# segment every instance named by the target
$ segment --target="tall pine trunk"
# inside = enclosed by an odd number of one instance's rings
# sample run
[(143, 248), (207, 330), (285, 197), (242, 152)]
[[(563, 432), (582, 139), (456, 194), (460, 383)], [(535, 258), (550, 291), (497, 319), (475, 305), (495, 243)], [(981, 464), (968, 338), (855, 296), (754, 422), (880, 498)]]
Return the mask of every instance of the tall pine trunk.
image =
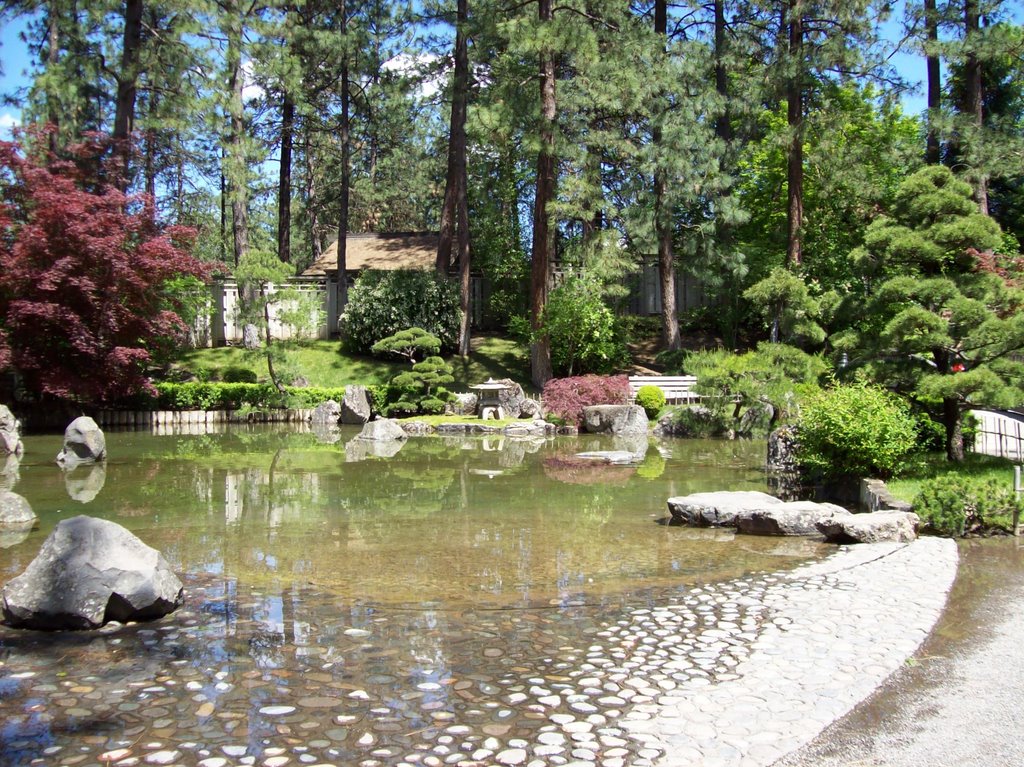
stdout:
[(245, 147), (245, 124), (243, 92), (242, 51), (242, 23), (241, 10), (235, 3), (228, 10), (227, 49), (225, 58), (228, 72), (229, 102), (229, 133), (226, 150), (226, 185), (230, 202), (232, 235), (232, 254), (235, 267), (241, 262), (248, 250), (248, 188), (246, 180), (247, 166)]
[[(674, 261), (673, 243), (672, 207), (668, 200), (667, 176), (664, 168), (659, 161), (654, 177), (655, 207), (655, 220), (658, 256), (659, 282), (661, 301), (662, 342), (666, 349), (677, 350), (682, 348), (682, 344), (676, 302), (676, 277)], [(655, 0), (655, 32), (665, 38), (667, 31), (667, 0)], [(660, 153), (662, 134), (658, 114), (652, 132), (652, 141), (656, 152)]]
[[(55, 70), (58, 63), (60, 49), (59, 26), (59, 18), (55, 0), (51, 0), (47, 8), (47, 71), (52, 74)], [(47, 90), (46, 97), (47, 119), (53, 129), (48, 138), (48, 145), (51, 152), (56, 153), (59, 143), (58, 135), (61, 125), (60, 113), (58, 96), (53, 87), (51, 79), (47, 79)]]
[(344, 47), (340, 81), (341, 111), (340, 137), (342, 154), (341, 188), (337, 248), (338, 311), (343, 312), (347, 303), (347, 238), (349, 227), (349, 214), (351, 175), (350, 74), (349, 64), (350, 58), (347, 35), (348, 20), (346, 2), (341, 2), (343, 43)]
[(962, 413), (958, 398), (945, 398), (943, 402), (943, 418), (945, 429), (945, 444), (947, 460), (958, 463), (963, 462), (965, 455), (962, 428)]
[[(977, 54), (973, 49), (980, 32), (979, 0), (964, 0), (964, 38), (967, 48), (967, 53), (964, 67), (965, 89), (964, 103), (962, 107), (963, 114), (971, 119), (975, 131), (974, 142), (980, 141), (984, 121), (983, 102), (982, 67)], [(988, 181), (984, 169), (978, 168), (974, 179), (975, 189), (975, 199), (982, 214), (988, 215)]]
[(291, 93), (285, 92), (282, 101), (282, 111), (280, 160), (278, 194), (278, 238), (277, 247), (279, 260), (284, 263), (291, 263), (291, 201), (292, 155), (294, 136), (294, 127), (295, 105)]
[(934, 123), (938, 117), (941, 106), (941, 69), (939, 56), (935, 47), (938, 42), (938, 15), (935, 0), (924, 0), (925, 25), (928, 48), (926, 56), (928, 123), (925, 160), (928, 165), (938, 165), (941, 159), (939, 135)]
[(125, 0), (124, 25), (120, 71), (117, 76), (117, 91), (115, 99), (115, 116), (112, 136), (121, 165), (117, 186), (122, 191), (127, 190), (131, 177), (130, 161), (131, 157), (131, 136), (134, 125), (142, 34), (143, 0)]
[[(554, 53), (546, 46), (539, 55), (540, 95), (541, 100), (540, 147), (538, 152), (532, 246), (530, 294), (530, 307), (531, 325), (535, 335), (531, 348), (531, 379), (539, 389), (553, 376), (552, 369), (549, 338), (542, 331), (542, 316), (547, 302), (549, 273), (554, 254), (555, 233), (551, 224), (549, 207), (554, 200), (555, 190), (555, 120), (556, 116), (555, 63)], [(553, 19), (552, 0), (538, 0), (538, 11), (540, 23), (550, 25)]]
[(792, 69), (786, 87), (787, 111), (787, 121), (790, 134), (787, 161), (787, 265), (791, 267), (799, 266), (803, 259), (803, 100), (803, 86), (801, 74), (803, 66), (803, 21), (800, 0), (789, 0), (786, 18), (787, 23), (789, 63)]

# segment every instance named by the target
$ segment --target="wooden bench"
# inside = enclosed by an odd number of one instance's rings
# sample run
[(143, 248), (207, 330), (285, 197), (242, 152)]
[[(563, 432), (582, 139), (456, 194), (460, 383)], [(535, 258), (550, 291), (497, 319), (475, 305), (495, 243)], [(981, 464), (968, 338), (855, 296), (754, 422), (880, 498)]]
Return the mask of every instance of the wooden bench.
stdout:
[(629, 376), (630, 395), (635, 399), (638, 390), (644, 386), (654, 386), (660, 389), (664, 395), (667, 403), (672, 404), (680, 404), (700, 401), (700, 396), (692, 390), (698, 379), (694, 376)]

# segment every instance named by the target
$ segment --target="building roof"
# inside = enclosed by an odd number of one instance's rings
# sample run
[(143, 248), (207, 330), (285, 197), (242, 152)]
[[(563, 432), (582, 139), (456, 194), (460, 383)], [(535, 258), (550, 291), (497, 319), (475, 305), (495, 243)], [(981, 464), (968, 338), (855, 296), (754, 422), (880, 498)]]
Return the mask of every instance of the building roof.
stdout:
[[(439, 237), (437, 233), (368, 233), (346, 235), (346, 271), (359, 271), (367, 269), (392, 270), (434, 269)], [(335, 241), (322, 254), (319, 259), (303, 272), (303, 276), (321, 276), (335, 271), (337, 267), (337, 242)]]

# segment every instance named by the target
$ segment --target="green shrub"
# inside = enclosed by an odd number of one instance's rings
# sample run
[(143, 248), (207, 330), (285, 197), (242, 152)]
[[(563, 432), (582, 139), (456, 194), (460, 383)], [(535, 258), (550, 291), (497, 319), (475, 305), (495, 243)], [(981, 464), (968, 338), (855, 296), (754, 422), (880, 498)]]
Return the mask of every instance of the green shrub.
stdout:
[(451, 366), (440, 357), (432, 356), (412, 366), (412, 370), (396, 375), (388, 385), (392, 396), (397, 395), (397, 400), (388, 402), (382, 410), (386, 416), (406, 416), (420, 414), (438, 414), (444, 411), (445, 403), (451, 400), (453, 396), (443, 386), (454, 382)]
[(231, 366), (224, 369), (221, 377), (224, 382), (229, 383), (257, 383), (257, 374), (252, 370), (248, 368), (237, 366)]
[(921, 490), (913, 502), (914, 509), (929, 530), (940, 535), (958, 537), (970, 532), (994, 528), (1010, 529), (1012, 522), (1012, 514), (1021, 504), (1008, 483), (1000, 483), (994, 480), (981, 480), (949, 475), (932, 479), (922, 484)]
[(380, 340), (371, 346), (371, 351), (374, 355), (381, 356), (392, 354), (402, 357), (410, 362), (410, 364), (414, 363), (417, 357), (423, 358), (439, 355), (441, 346), (440, 339), (418, 327), (412, 327)]
[(455, 352), (457, 345), (461, 319), (459, 288), (454, 282), (441, 278), (432, 271), (389, 271), (369, 270), (362, 273), (348, 294), (348, 301), (342, 319), (342, 331), (348, 345), (354, 352), (369, 353), (374, 344), (383, 339), (410, 328), (417, 327), (438, 338), (443, 352)]
[(272, 384), (201, 382), (179, 383), (164, 382), (156, 384), (157, 396), (155, 406), (160, 409), (179, 410), (236, 410), (242, 408), (274, 408), (278, 407), (311, 408), (329, 399), (340, 401), (344, 398), (344, 387), (329, 388), (315, 387), (286, 387), (287, 394), (284, 398)]
[(692, 438), (702, 438), (719, 437), (729, 434), (730, 430), (727, 420), (719, 410), (715, 410), (702, 406), (680, 407), (671, 413), (671, 432), (673, 436)]
[(553, 372), (557, 376), (573, 377), (583, 374), (607, 374), (623, 368), (628, 359), (628, 352), (615, 317), (604, 302), (599, 285), (594, 279), (572, 276), (551, 292), (542, 317), (542, 331), (549, 337)]
[(640, 406), (644, 409), (648, 419), (653, 420), (657, 417), (661, 410), (666, 405), (666, 400), (663, 392), (659, 387), (651, 385), (644, 385), (638, 390), (635, 398), (636, 404)]
[(805, 401), (798, 423), (800, 442), (797, 458), (803, 472), (813, 478), (834, 478), (851, 476), (888, 477), (898, 473), (917, 443), (917, 428), (908, 406), (904, 401), (878, 387), (860, 383), (840, 386), (813, 394)]

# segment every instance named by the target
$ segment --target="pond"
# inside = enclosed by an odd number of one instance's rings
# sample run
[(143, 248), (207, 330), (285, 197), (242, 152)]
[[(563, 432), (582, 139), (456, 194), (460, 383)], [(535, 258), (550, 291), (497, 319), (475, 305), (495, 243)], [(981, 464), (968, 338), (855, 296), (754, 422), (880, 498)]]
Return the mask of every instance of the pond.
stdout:
[[(620, 734), (613, 722), (686, 677), (729, 673), (739, 650), (719, 641), (706, 653), (668, 650), (644, 615), (696, 599), (691, 625), (681, 618), (680, 632), (724, 621), (741, 628), (749, 621), (735, 605), (720, 609), (705, 594), (709, 583), (739, 583), (751, 573), (786, 569), (831, 550), (815, 542), (758, 538), (735, 539), (727, 532), (692, 530), (665, 525), (667, 497), (714, 489), (766, 490), (763, 443), (677, 440), (623, 446), (610, 438), (423, 437), (410, 439), (391, 457), (351, 442), (356, 430), (330, 434), (238, 426), (218, 434), (159, 436), (136, 432), (107, 432), (109, 463), (64, 474), (52, 462), (60, 447), (60, 437), (28, 437), (13, 489), (28, 499), (40, 519), (40, 530), (0, 548), (0, 576), (6, 581), (23, 571), (59, 519), (84, 513), (117, 521), (164, 554), (186, 585), (185, 607), (161, 621), (75, 634), (39, 634), (0, 628), (0, 764), (267, 764), (401, 765), (406, 764), (650, 764), (658, 758)], [(616, 466), (578, 459), (577, 452), (625, 448), (641, 454), (632, 465)]]

